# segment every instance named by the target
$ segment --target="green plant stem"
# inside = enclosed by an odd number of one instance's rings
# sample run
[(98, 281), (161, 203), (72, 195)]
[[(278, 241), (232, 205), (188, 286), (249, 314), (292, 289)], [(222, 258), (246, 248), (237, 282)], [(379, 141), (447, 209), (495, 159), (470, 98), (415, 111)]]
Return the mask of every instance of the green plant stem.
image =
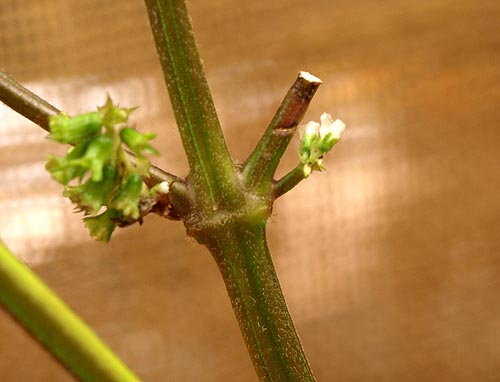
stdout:
[(265, 221), (255, 224), (239, 223), (231, 224), (207, 241), (207, 246), (213, 254), (225, 282), (228, 293), (244, 339), (261, 382), (298, 382), (315, 381), (304, 353), (286, 305), (266, 242), (265, 233)]
[(300, 72), (298, 77), (288, 92), (263, 136), (245, 164), (243, 172), (243, 177), (246, 187), (250, 189), (255, 189), (264, 193), (268, 192), (271, 187), (274, 174), (282, 156), (296, 130), (298, 124), (302, 119), (315, 93), (322, 82), (317, 78), (305, 72)]
[(18, 320), (72, 373), (80, 380), (86, 382), (138, 382), (139, 378), (132, 373), (123, 363), (86, 325), (64, 302), (60, 299), (24, 264), (15, 257), (0, 240), (0, 303)]
[[(261, 142), (245, 167), (244, 185), (239, 180), (236, 167), (229, 154), (224, 140), (198, 52), (184, 0), (145, 0), (157, 48), (176, 119), (190, 167), (190, 173), (187, 183), (192, 201), (184, 199), (178, 209), (190, 235), (209, 248), (219, 267), (251, 358), (260, 380), (264, 382), (305, 382), (314, 380), (287, 308), (267, 246), (265, 235), (265, 222), (270, 213), (272, 201), (271, 188), (272, 177), (283, 152), (321, 81), (310, 75), (302, 73), (287, 95)], [(176, 184), (170, 190), (174, 207), (176, 206)], [(270, 187), (259, 187), (267, 181)]]
[(190, 167), (189, 182), (194, 192), (194, 197), (198, 207), (207, 214), (226, 208), (231, 208), (242, 203), (243, 197), (238, 186), (235, 166), (229, 154), (216, 113), (196, 44), (186, 5), (183, 0), (146, 0), (150, 22), (160, 60), (175, 116)]
[(304, 164), (300, 163), (300, 164), (284, 176), (274, 183), (273, 188), (273, 195), (274, 199), (276, 199), (283, 195), (292, 189), (307, 177), (304, 176)]
[(50, 132), (49, 123), (49, 117), (60, 113), (60, 110), (50, 104), (23, 86), (6, 73), (0, 70), (0, 100), (15, 111), (27, 118), (48, 132)]
[[(16, 81), (4, 71), (0, 70), (0, 101), (39, 126), (50, 133), (49, 121), (50, 117), (61, 113), (61, 111)], [(150, 177), (143, 180), (151, 187), (161, 182), (166, 181), (170, 183), (182, 181), (177, 177), (168, 173), (158, 167), (151, 165), (149, 173)], [(128, 151), (128, 155), (133, 163), (136, 157)]]

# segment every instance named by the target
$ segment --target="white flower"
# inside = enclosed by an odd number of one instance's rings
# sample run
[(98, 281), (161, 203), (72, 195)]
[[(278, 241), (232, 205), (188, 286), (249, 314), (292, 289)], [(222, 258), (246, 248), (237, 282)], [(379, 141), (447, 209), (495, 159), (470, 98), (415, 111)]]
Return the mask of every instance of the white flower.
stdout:
[(320, 116), (321, 124), (319, 130), (320, 138), (323, 139), (331, 133), (331, 138), (336, 139), (334, 140), (339, 140), (341, 135), (345, 129), (345, 124), (339, 119), (333, 120), (330, 114), (324, 113)]
[(317, 122), (313, 121), (309, 121), (306, 125), (305, 127), (305, 131), (304, 135), (309, 136), (314, 136), (318, 133), (320, 128), (320, 124)]
[(303, 168), (304, 177), (308, 177), (312, 171), (319, 171), (324, 170), (323, 158), (331, 149), (336, 142), (338, 142), (342, 133), (345, 129), (345, 125), (342, 121), (338, 119), (334, 121), (329, 113), (323, 113), (320, 118), (320, 123), (313, 121), (308, 122), (305, 127), (305, 131), (300, 142), (299, 155)]
[(319, 138), (319, 133), (320, 123), (313, 121), (311, 121), (306, 124), (304, 133), (302, 137), (299, 152), (300, 157), (301, 157), (303, 162), (307, 162), (312, 152), (317, 145), (317, 142)]
[(168, 194), (169, 190), (169, 183), (166, 181), (164, 181), (160, 183), (155, 185), (151, 190), (153, 193), (153, 195), (160, 194)]
[(312, 167), (310, 165), (306, 164), (303, 167), (303, 172), (304, 178), (306, 178), (310, 175), (312, 171)]
[(158, 192), (162, 194), (167, 194), (169, 191), (169, 183), (166, 181), (162, 181), (158, 186)]

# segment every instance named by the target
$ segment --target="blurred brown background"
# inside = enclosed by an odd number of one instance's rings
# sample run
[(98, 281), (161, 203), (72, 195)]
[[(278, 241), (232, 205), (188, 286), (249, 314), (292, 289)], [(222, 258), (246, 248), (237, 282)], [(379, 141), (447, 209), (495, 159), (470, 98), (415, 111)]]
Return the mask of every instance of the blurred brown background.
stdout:
[[(272, 0), (190, 0), (189, 4), (211, 87), (234, 158), (246, 159), (299, 70), (308, 70), (324, 81), (305, 119), (312, 120), (326, 110), (349, 125), (344, 138), (327, 159), (328, 172), (316, 174), (277, 202), (269, 228), (270, 245), (289, 305), (318, 381), (455, 381), (500, 381), (500, 2), (496, 0), (466, 1)], [(0, 104), (0, 236), (94, 328), (144, 381), (256, 381), (215, 264), (206, 250), (185, 237), (182, 225), (149, 216), (143, 226), (119, 231), (108, 246), (91, 241), (69, 203), (61, 198), (61, 188), (42, 169), (47, 153), (61, 150), (43, 139), (44, 131)], [(71, 113), (86, 111), (103, 102), (107, 91), (124, 106), (142, 105), (135, 116), (138, 127), (158, 133), (157, 146), (163, 154), (155, 162), (176, 174), (186, 174), (187, 167), (161, 76), (143, 3), (139, 0), (0, 0), (0, 66), (53, 104)], [(2, 382), (70, 381), (70, 377), (4, 313), (0, 310), (0, 378)], [(282, 173), (296, 164), (296, 140), (281, 168)]]

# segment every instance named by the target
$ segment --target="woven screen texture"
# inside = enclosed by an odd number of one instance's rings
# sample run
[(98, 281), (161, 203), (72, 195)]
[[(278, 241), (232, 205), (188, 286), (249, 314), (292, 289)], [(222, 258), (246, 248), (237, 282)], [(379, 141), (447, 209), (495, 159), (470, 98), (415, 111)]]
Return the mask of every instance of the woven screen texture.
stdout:
[[(316, 120), (325, 111), (348, 124), (344, 137), (326, 159), (327, 172), (316, 173), (276, 203), (268, 228), (270, 247), (290, 309), (318, 381), (371, 382), (416, 381), (499, 382), (500, 373), (500, 11), (498, 0), (469, 1), (269, 0), (189, 0), (193, 22), (218, 112), (233, 156), (242, 161), (250, 153), (299, 70), (309, 71), (324, 80), (304, 120)], [(44, 131), (0, 104), (0, 237), (76, 310), (144, 381), (246, 382), (257, 381), (217, 269), (208, 252), (186, 236), (182, 224), (148, 216), (143, 225), (118, 231), (107, 246), (91, 240), (61, 189), (43, 169), (47, 155), (62, 150), (46, 140)], [(144, 4), (138, 0), (0, 0), (0, 67), (54, 105), (70, 113), (87, 111), (104, 102), (107, 92), (123, 106), (141, 106), (133, 116), (138, 129), (157, 133), (156, 145), (162, 154), (154, 162), (169, 171), (184, 176), (188, 170), (153, 44)], [(0, 382), (65, 382), (73, 379), (2, 310), (0, 309)], [(294, 140), (279, 170), (281, 175), (296, 165), (298, 140)]]

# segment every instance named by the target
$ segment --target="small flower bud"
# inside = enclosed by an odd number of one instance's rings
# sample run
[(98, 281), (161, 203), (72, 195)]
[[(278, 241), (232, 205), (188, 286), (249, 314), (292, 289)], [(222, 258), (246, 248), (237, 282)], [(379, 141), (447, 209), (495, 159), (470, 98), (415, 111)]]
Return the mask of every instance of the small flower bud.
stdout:
[(102, 180), (103, 176), (103, 168), (106, 163), (112, 158), (113, 154), (113, 142), (111, 138), (105, 135), (96, 138), (90, 143), (84, 156), (80, 161), (80, 163), (88, 168), (92, 171), (92, 180), (98, 182)]
[(305, 164), (303, 168), (304, 179), (305, 178), (306, 178), (311, 174), (312, 170), (311, 166), (307, 164)]
[(300, 142), (299, 155), (303, 163), (307, 162), (313, 150), (316, 145), (319, 138), (318, 133), (321, 124), (311, 121), (306, 124), (304, 133)]
[(87, 214), (94, 214), (98, 213), (101, 207), (107, 204), (111, 194), (115, 186), (116, 181), (118, 177), (118, 172), (112, 166), (106, 165), (103, 170), (103, 179), (97, 182), (91, 179), (81, 185), (75, 186), (67, 186), (63, 193), (63, 195), (67, 197)]
[(136, 130), (129, 127), (124, 127), (120, 132), (120, 137), (125, 144), (138, 156), (143, 156), (143, 151), (148, 153), (157, 155), (158, 151), (151, 145), (149, 144), (149, 140), (153, 139), (156, 135), (153, 133), (147, 133), (141, 134)]
[(306, 123), (305, 132), (300, 142), (299, 155), (301, 162), (303, 165), (303, 172), (305, 177), (309, 176), (312, 171), (316, 170), (320, 171), (324, 169), (323, 162), (323, 157), (333, 146), (339, 140), (341, 135), (345, 128), (345, 124), (338, 119), (334, 121), (330, 115), (324, 112), (320, 117), (321, 123), (313, 121)]
[(97, 112), (91, 112), (71, 117), (65, 113), (61, 113), (50, 118), (50, 133), (48, 138), (61, 143), (76, 144), (95, 135), (102, 128), (102, 120), (101, 115)]
[(169, 184), (167, 181), (164, 181), (160, 183), (151, 188), (151, 193), (154, 194), (168, 194), (170, 189)]
[(127, 178), (120, 187), (116, 196), (111, 203), (111, 206), (122, 214), (126, 218), (138, 219), (140, 217), (139, 208), (139, 200), (143, 184), (141, 176), (137, 174), (131, 174)]
[(319, 147), (320, 151), (324, 153), (328, 152), (339, 139), (342, 133), (345, 129), (345, 125), (342, 121), (338, 119), (334, 121), (333, 120), (330, 114), (323, 113), (321, 117), (321, 125), (319, 129), (320, 140)]

